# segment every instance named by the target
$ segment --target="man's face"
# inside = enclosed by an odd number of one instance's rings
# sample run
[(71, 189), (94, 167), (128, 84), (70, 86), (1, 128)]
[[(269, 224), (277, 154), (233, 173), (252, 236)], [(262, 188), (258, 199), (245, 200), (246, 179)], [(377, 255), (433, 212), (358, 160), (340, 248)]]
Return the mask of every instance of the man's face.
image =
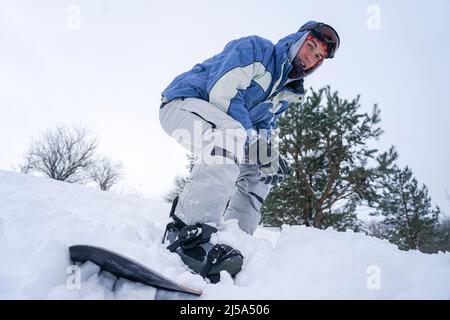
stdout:
[(324, 47), (320, 41), (314, 38), (310, 39), (307, 39), (302, 45), (298, 53), (299, 58), (305, 71), (316, 65), (317, 63), (322, 61), (326, 56), (326, 51)]

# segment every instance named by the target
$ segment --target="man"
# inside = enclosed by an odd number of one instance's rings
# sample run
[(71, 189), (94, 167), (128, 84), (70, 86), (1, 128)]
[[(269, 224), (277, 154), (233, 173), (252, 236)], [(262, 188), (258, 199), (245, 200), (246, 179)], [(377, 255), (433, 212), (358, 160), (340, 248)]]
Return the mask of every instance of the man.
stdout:
[(209, 241), (211, 234), (218, 230), (212, 225), (220, 225), (223, 220), (238, 219), (239, 228), (252, 235), (261, 219), (261, 207), (271, 188), (278, 185), (289, 172), (286, 161), (278, 155), (275, 130), (278, 117), (285, 111), (290, 103), (300, 103), (304, 93), (302, 80), (322, 65), (324, 59), (332, 58), (339, 46), (339, 36), (331, 26), (311, 20), (294, 33), (282, 39), (276, 44), (257, 36), (251, 36), (232, 41), (218, 54), (195, 66), (191, 70), (176, 77), (164, 91), (160, 111), (160, 122), (165, 131), (198, 157), (191, 172), (189, 180), (179, 197), (174, 201), (170, 215), (173, 220), (167, 227), (163, 242), (168, 239), (168, 249), (179, 254), (182, 259), (191, 269), (214, 282), (218, 281), (220, 271), (225, 270), (233, 276), (240, 271), (243, 261), (242, 254), (229, 246), (221, 244), (212, 245)]

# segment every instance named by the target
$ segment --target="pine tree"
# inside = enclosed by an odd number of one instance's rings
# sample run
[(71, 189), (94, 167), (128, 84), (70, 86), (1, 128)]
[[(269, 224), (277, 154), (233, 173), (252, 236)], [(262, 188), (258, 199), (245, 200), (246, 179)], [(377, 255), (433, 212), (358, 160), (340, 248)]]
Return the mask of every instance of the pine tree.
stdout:
[[(377, 149), (370, 149), (367, 144), (370, 139), (378, 139), (382, 131), (377, 125), (380, 121), (378, 106), (373, 107), (371, 114), (358, 112), (361, 107), (359, 103), (359, 96), (351, 101), (340, 99), (337, 92), (332, 92), (329, 86), (316, 91), (311, 89), (311, 93), (302, 105), (292, 104), (278, 122), (280, 130), (280, 153), (286, 157), (290, 164), (293, 173), (282, 186), (272, 191), (265, 203), (263, 209), (264, 223), (269, 225), (300, 224), (322, 228), (333, 226), (339, 229), (348, 228), (359, 229), (359, 223), (355, 212), (356, 206), (364, 201), (371, 205), (376, 196), (375, 183), (390, 167), (397, 156), (394, 148), (376, 158)], [(368, 166), (371, 159), (374, 163), (373, 167)]]
[(380, 189), (382, 190), (377, 205), (377, 214), (382, 215), (385, 219), (381, 222), (385, 227), (385, 237), (391, 242), (397, 244), (399, 248), (404, 250), (413, 249), (420, 249), (431, 246), (434, 241), (439, 223), (439, 217), (440, 211), (439, 207), (432, 208), (431, 199), (428, 194), (428, 188), (424, 185), (419, 186), (418, 182), (413, 176), (412, 170), (406, 166), (403, 170), (397, 167), (385, 179), (380, 181)]

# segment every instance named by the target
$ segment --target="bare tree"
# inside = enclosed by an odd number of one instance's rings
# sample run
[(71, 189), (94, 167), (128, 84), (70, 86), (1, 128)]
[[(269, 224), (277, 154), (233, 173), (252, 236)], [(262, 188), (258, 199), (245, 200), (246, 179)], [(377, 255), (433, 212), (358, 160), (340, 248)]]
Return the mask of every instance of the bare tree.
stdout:
[(24, 156), (24, 162), (20, 167), (21, 172), (25, 173), (38, 172), (56, 180), (64, 181), (72, 183), (83, 182), (89, 178), (86, 173), (94, 164), (94, 156), (97, 146), (97, 138), (92, 136), (91, 131), (86, 127), (80, 124), (73, 124), (70, 126), (59, 124), (53, 128), (46, 131), (36, 140), (33, 140), (28, 150)]
[(108, 157), (103, 157), (96, 162), (94, 166), (90, 169), (89, 174), (90, 178), (98, 185), (101, 190), (105, 191), (110, 190), (111, 187), (123, 178), (123, 165), (120, 163), (115, 163)]
[[(174, 185), (172, 189), (164, 196), (164, 200), (167, 202), (172, 203), (175, 198), (176, 197), (180, 195), (184, 188), (187, 183), (189, 183), (189, 178), (187, 175), (183, 176), (179, 175), (175, 177), (174, 181)], [(196, 159), (194, 155), (190, 153), (187, 153), (186, 156), (188, 163), (186, 167), (190, 173), (192, 170)]]
[(185, 176), (184, 176), (179, 175), (174, 178), (174, 185), (170, 191), (164, 196), (164, 200), (167, 202), (172, 203), (175, 198), (180, 195), (183, 190), (185, 185), (188, 183), (189, 179)]

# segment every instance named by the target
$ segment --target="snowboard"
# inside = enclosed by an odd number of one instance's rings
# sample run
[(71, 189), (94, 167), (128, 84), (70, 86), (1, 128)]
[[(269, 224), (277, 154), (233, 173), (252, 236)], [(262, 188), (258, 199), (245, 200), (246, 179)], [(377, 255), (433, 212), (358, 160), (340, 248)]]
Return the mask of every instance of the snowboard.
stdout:
[[(71, 261), (84, 263), (90, 261), (98, 265), (103, 270), (109, 272), (119, 278), (123, 278), (135, 282), (141, 283), (145, 285), (151, 286), (157, 289), (156, 299), (167, 299), (176, 298), (187, 299), (201, 295), (202, 291), (185, 286), (169, 279), (156, 271), (122, 255), (104, 248), (87, 245), (74, 245), (69, 247)], [(177, 295), (173, 293), (182, 293)]]

